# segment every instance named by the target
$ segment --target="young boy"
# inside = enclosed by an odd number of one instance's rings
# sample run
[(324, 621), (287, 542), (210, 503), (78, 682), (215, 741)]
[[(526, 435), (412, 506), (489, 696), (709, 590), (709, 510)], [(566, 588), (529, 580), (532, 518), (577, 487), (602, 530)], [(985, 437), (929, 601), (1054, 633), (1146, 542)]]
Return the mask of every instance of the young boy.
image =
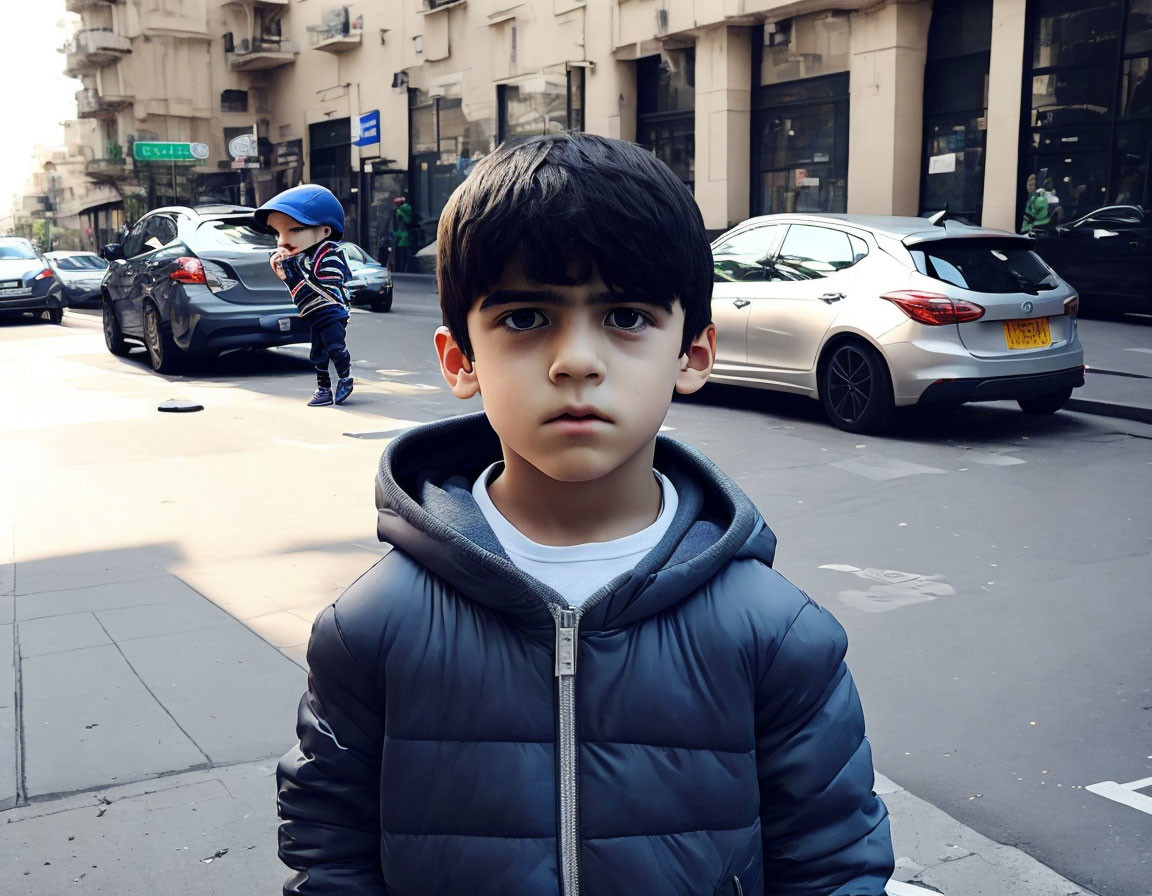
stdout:
[(387, 446), (377, 479), (378, 535), (396, 547), (317, 618), (309, 648), (310, 684), (298, 710), (299, 745), (279, 763), (280, 856), (294, 871), (284, 893), (449, 896), (882, 894), (893, 864), (886, 808), (872, 792), (873, 774), (859, 698), (844, 662), (846, 636), (833, 618), (770, 568), (776, 539), (740, 489), (698, 452), (658, 434), (674, 392), (691, 393), (703, 386), (714, 360), (715, 330), (710, 321), (711, 255), (700, 215), (690, 194), (663, 164), (636, 145), (586, 135), (559, 134), (501, 147), (480, 162), (448, 201), (439, 226), (439, 287), (445, 321), (434, 337), (444, 377), (456, 397), (482, 396), (485, 412), (414, 428)]
[[(315, 368), (318, 386), (308, 405), (314, 407), (345, 403), (355, 385), (350, 371), (351, 359), (345, 343), (350, 301), (344, 284), (352, 277), (347, 262), (335, 241), (342, 238), (345, 220), (341, 202), (328, 190), (320, 185), (304, 184), (281, 192), (254, 212), (257, 222), (276, 231), (278, 247), (269, 261), (277, 276), (287, 284), (301, 316), (310, 326), (312, 344), (310, 358)], [(336, 367), (338, 380), (333, 393), (329, 369), (329, 362)]]

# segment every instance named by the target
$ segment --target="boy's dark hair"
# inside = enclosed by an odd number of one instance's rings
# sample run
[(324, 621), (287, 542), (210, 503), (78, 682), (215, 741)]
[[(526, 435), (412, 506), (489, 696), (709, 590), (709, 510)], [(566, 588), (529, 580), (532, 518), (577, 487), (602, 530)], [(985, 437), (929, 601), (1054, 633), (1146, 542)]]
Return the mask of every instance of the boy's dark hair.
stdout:
[(438, 228), (438, 283), (443, 320), (466, 355), (473, 356), (465, 319), (475, 300), (491, 290), (510, 261), (518, 259), (527, 278), (537, 283), (566, 285), (583, 282), (598, 272), (608, 289), (670, 308), (678, 299), (686, 312), (681, 353), (711, 320), (712, 257), (701, 214), (690, 192), (663, 162), (637, 144), (580, 133), (560, 133), (502, 145), (478, 162), (444, 208)]

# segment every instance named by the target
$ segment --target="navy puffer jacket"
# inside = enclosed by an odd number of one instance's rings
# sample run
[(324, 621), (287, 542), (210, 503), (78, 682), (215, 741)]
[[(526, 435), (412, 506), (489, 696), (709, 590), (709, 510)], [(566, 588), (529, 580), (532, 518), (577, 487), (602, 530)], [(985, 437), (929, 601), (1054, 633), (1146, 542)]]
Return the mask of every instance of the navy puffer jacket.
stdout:
[(763, 894), (882, 894), (893, 864), (886, 808), (872, 793), (873, 772), (858, 695), (845, 663), (846, 637), (835, 619), (771, 569), (775, 538), (739, 488), (695, 451), (661, 436), (655, 463), (679, 491), (679, 509), (664, 541), (634, 570), (606, 585), (578, 611), (510, 563), (470, 495), (472, 481), (500, 454), (499, 442), (481, 414), (415, 428), (387, 446), (377, 482), (379, 536), (396, 547), (317, 618), (309, 647), (309, 689), (299, 705), (298, 746), (279, 763), (280, 856), (293, 869), (285, 893), (354, 896), (564, 896)]

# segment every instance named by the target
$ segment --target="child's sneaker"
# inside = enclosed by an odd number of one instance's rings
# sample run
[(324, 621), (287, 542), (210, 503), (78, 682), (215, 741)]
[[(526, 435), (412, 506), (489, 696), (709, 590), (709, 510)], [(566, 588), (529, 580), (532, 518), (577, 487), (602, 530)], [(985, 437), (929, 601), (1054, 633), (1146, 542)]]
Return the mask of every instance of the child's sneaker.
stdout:
[(334, 398), (332, 390), (326, 387), (318, 387), (314, 394), (308, 403), (309, 407), (326, 406), (331, 406), (334, 402)]
[(352, 377), (339, 378), (336, 386), (334, 403), (338, 405), (343, 403), (349, 397), (353, 390), (354, 386), (354, 381)]

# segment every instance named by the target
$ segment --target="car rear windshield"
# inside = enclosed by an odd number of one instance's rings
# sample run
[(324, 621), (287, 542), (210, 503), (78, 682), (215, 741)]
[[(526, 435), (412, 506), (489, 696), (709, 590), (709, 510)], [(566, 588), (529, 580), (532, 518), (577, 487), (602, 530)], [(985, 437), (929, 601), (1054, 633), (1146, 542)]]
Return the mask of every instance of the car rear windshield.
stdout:
[(97, 271), (105, 269), (108, 265), (106, 261), (94, 255), (86, 256), (67, 256), (56, 259), (56, 264), (59, 269), (67, 271)]
[(26, 244), (15, 242), (0, 243), (0, 259), (32, 259), (36, 257), (35, 252)]
[(966, 239), (962, 240), (935, 240), (911, 245), (909, 251), (919, 272), (940, 281), (966, 289), (988, 293), (1034, 293), (1055, 288), (1057, 284), (1051, 271), (1029, 247), (1016, 240), (1003, 240)]
[(238, 219), (210, 219), (202, 223), (197, 230), (197, 238), (209, 245), (225, 248), (253, 248), (274, 249), (276, 245), (276, 237), (270, 233), (257, 229), (250, 218)]

